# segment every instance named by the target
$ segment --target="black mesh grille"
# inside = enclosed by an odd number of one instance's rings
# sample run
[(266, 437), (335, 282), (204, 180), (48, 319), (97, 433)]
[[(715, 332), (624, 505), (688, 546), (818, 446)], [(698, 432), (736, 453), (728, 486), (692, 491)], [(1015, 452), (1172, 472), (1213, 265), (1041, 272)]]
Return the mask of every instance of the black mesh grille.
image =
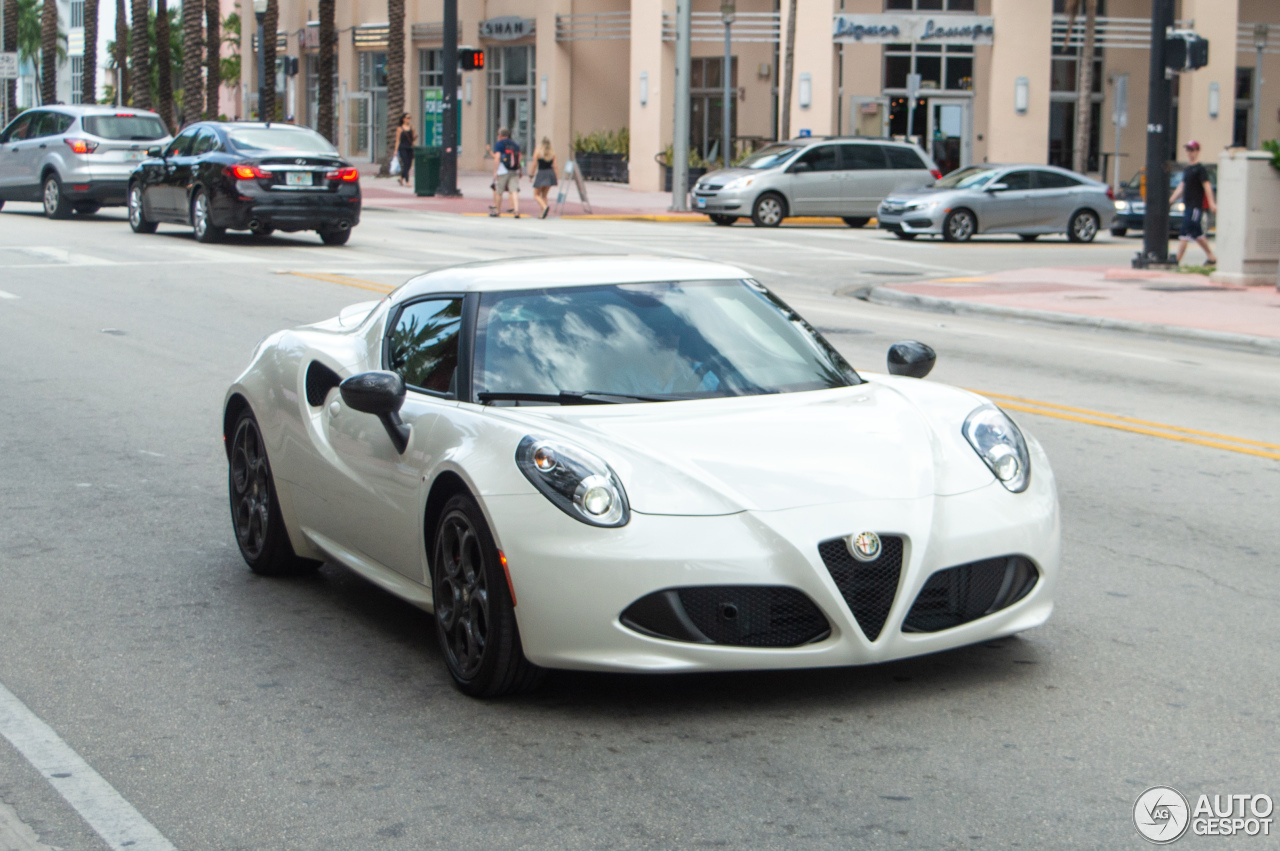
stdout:
[(821, 542), (818, 548), (823, 561), (863, 632), (869, 641), (875, 641), (881, 632), (897, 591), (903, 554), (902, 538), (895, 536), (881, 536), (881, 555), (873, 562), (859, 562), (850, 554), (844, 537)]
[(1038, 580), (1038, 571), (1027, 558), (1019, 556), (1008, 556), (983, 560), (938, 571), (929, 577), (912, 606), (903, 625), (904, 632), (934, 632), (964, 624), (1007, 607), (1026, 596)]
[(329, 391), (341, 383), (340, 377), (331, 369), (318, 361), (313, 361), (309, 366), (306, 374), (305, 385), (306, 396), (309, 404), (313, 407), (319, 407), (323, 405)]
[(621, 615), (622, 622), (630, 628), (666, 639), (712, 644), (759, 647), (792, 647), (819, 640), (830, 633), (830, 626), (818, 607), (802, 592), (794, 588), (777, 586), (699, 586), (666, 590), (647, 595), (629, 606)]

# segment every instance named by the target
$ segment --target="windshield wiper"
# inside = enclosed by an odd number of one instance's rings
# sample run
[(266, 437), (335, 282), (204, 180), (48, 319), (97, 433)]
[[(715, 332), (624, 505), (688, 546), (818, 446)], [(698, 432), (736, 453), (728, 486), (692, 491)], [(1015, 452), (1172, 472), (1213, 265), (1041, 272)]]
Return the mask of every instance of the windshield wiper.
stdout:
[(477, 393), (477, 399), (484, 405), (494, 401), (525, 401), (544, 402), (569, 405), (615, 404), (620, 400), (655, 402), (676, 401), (682, 397), (663, 397), (596, 391), (561, 391), (557, 394), (514, 392), (495, 392), (484, 391)]

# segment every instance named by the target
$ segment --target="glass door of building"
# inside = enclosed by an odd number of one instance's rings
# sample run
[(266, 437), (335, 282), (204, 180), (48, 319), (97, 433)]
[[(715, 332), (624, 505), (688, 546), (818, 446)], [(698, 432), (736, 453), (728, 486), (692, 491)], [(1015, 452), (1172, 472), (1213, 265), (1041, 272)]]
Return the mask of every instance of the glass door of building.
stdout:
[(967, 98), (930, 97), (928, 101), (926, 137), (929, 141), (928, 151), (941, 172), (945, 174), (972, 163), (972, 100)]
[(348, 102), (347, 156), (354, 158), (369, 158), (372, 147), (372, 94), (368, 92), (353, 92), (348, 94)]
[(534, 148), (532, 110), (532, 98), (526, 90), (519, 92), (506, 92), (502, 94), (500, 124), (510, 130), (512, 138), (520, 146), (525, 162)]

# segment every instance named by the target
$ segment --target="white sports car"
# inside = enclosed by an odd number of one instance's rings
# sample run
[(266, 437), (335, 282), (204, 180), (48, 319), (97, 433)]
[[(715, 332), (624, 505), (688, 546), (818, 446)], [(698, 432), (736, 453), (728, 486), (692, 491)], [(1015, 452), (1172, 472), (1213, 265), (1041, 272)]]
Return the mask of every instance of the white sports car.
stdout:
[(270, 335), (226, 394), (224, 425), (234, 526), (243, 557), (259, 573), (278, 575), (312, 571), (323, 559), (339, 564), (434, 614), (444, 659), (456, 684), (469, 695), (492, 696), (530, 686), (542, 667), (649, 672), (798, 668), (874, 663), (958, 647), (1039, 626), (1051, 615), (1061, 531), (1054, 478), (1042, 449), (987, 398), (923, 380), (935, 358), (921, 343), (899, 343), (889, 351), (890, 375), (859, 375), (810, 325), (740, 268), (698, 261), (600, 256), (477, 263), (421, 275), (382, 300), (349, 307), (333, 320)]

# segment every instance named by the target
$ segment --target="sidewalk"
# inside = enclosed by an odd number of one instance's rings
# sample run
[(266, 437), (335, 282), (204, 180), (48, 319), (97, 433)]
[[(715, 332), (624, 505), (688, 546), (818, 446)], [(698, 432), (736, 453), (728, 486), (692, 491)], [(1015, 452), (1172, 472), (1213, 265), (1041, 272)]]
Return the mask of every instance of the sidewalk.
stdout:
[(975, 277), (949, 278), (890, 284), (853, 293), (857, 297), (878, 304), (949, 313), (963, 313), (1112, 330), (1222, 345), (1280, 355), (1280, 291), (1273, 287), (1241, 287), (1212, 284), (1204, 275), (1139, 270), (1117, 267), (1065, 267), (1016, 270)]

